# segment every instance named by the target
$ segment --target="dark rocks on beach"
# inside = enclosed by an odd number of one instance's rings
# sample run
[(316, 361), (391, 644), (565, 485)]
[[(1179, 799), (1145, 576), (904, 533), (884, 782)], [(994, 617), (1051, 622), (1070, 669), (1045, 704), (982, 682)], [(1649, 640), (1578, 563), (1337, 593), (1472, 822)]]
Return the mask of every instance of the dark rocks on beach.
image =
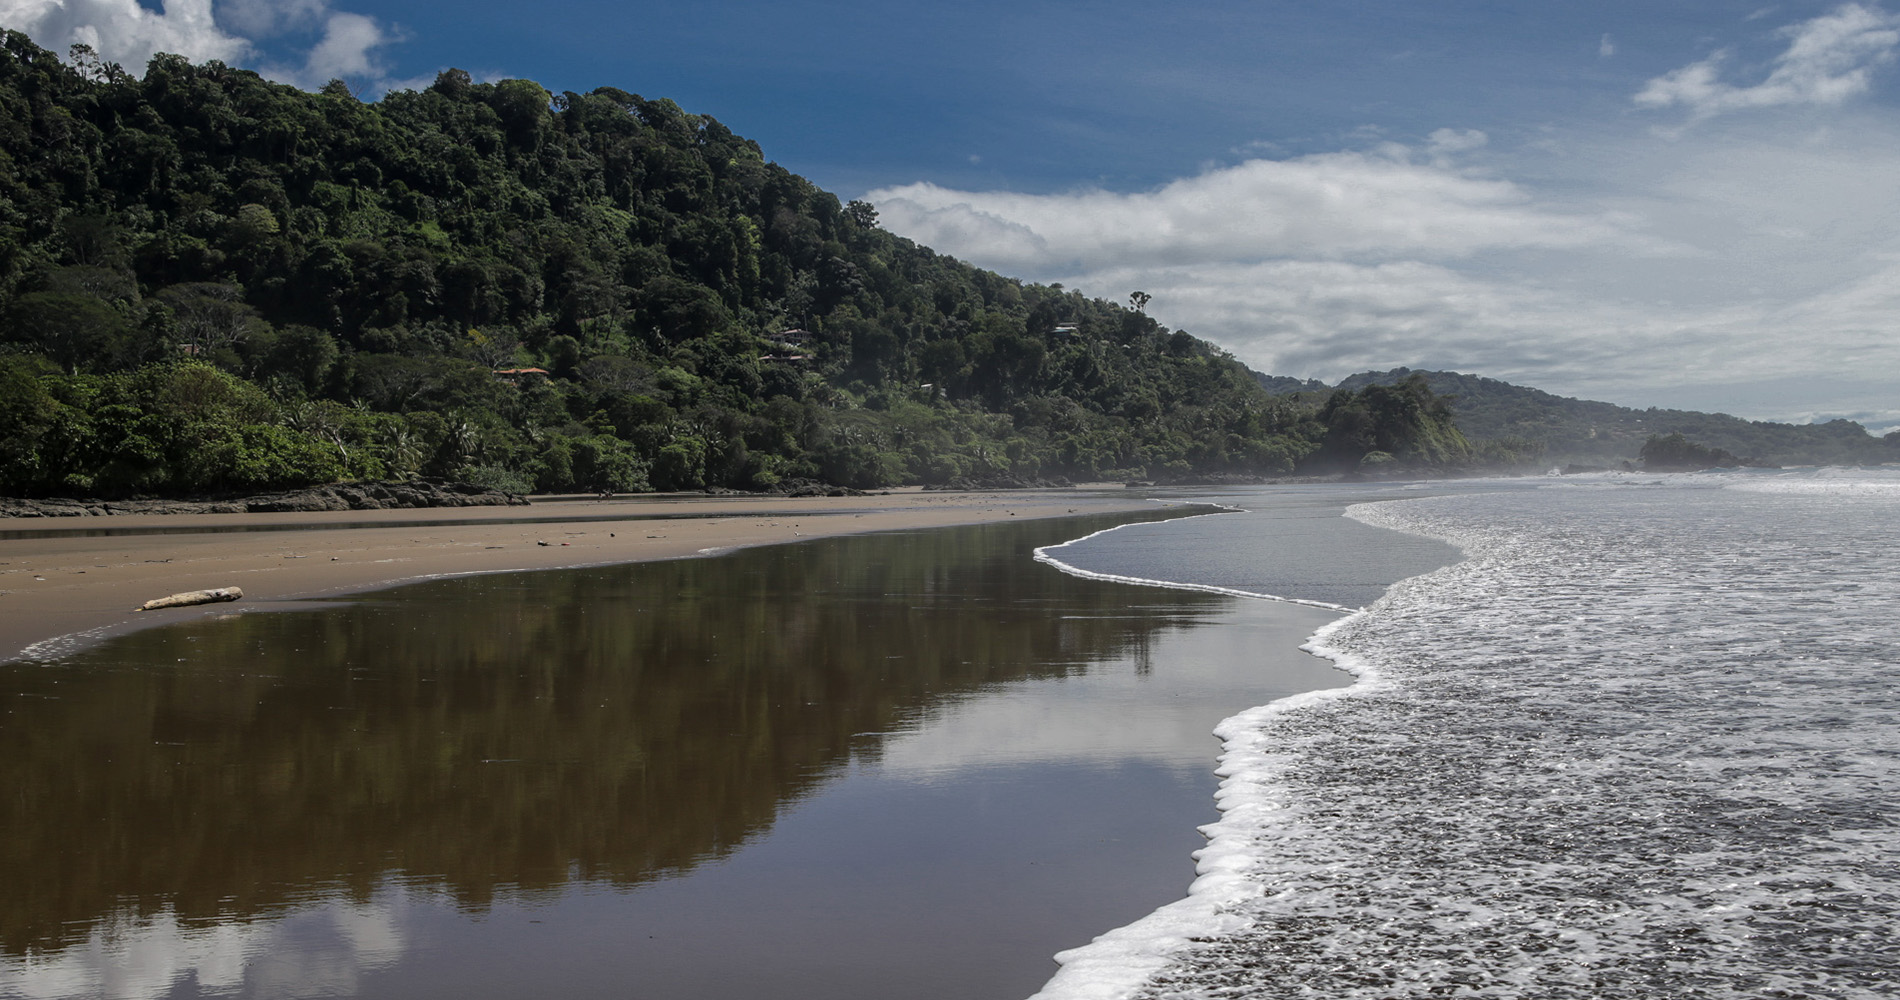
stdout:
[(1159, 477), (1155, 481), (1155, 485), (1172, 486), (1247, 486), (1264, 484), (1268, 481), (1266, 477), (1248, 474), (1224, 473), (1206, 473)]
[(709, 486), (700, 491), (710, 496), (807, 498), (812, 497), (857, 497), (875, 495), (858, 489), (805, 478), (791, 477), (756, 492), (720, 486)]
[(797, 498), (828, 496), (832, 497), (865, 496), (869, 495), (865, 491), (804, 478), (787, 478), (780, 481), (762, 492), (767, 495)]
[(974, 477), (957, 477), (944, 484), (926, 485), (923, 489), (949, 491), (982, 491), (1012, 489), (1048, 489), (1071, 488), (1075, 485), (1066, 478), (1060, 476), (1049, 479), (1002, 474), (993, 474)]
[(0, 516), (23, 517), (51, 517), (156, 514), (289, 513), (332, 511), (490, 506), (527, 506), (527, 498), (492, 488), (438, 479), (411, 480), (340, 483), (286, 492), (231, 499), (183, 500), (83, 500), (61, 499), (27, 500), (0, 497)]

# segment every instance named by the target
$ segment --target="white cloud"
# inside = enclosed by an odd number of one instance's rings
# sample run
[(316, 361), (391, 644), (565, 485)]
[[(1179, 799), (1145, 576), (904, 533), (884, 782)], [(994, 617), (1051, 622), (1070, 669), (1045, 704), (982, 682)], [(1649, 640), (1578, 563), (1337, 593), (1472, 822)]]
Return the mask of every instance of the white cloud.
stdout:
[[(1701, 304), (1647, 298), (1630, 300), (1535, 280), (1413, 261), (1367, 264), (1333, 261), (1274, 261), (1172, 269), (1120, 268), (1070, 277), (1064, 284), (1107, 296), (1138, 286), (1156, 295), (1147, 311), (1219, 343), (1259, 370), (1335, 381), (1348, 373), (1404, 366), (1472, 372), (1566, 394), (1626, 403), (1716, 409), (1759, 419), (1796, 419), (1811, 415), (1850, 415), (1884, 431), (1895, 423), (1878, 411), (1900, 395), (1900, 344), (1888, 332), (1900, 301), (1900, 269), (1876, 272), (1792, 301), (1741, 301)], [(1791, 379), (1799, 380), (1805, 397), (1762, 387)], [(1858, 379), (1853, 394), (1844, 392), (1843, 372)], [(1572, 265), (1590, 271), (1589, 261), (1571, 260)]]
[[(400, 39), (397, 33), (373, 17), (330, 9), (328, 0), (221, 0), (214, 6), (211, 0), (165, 0), (162, 13), (146, 9), (135, 0), (0, 0), (0, 25), (27, 33), (36, 43), (63, 54), (71, 44), (89, 44), (102, 59), (139, 75), (153, 54), (164, 52), (182, 55), (194, 62), (214, 60), (255, 65), (264, 76), (305, 87), (317, 87), (333, 78), (343, 78), (367, 92), (390, 89), (386, 68), (376, 58), (378, 50)], [(266, 42), (294, 49), (292, 61), (267, 56)]]
[(322, 38), (308, 53), (302, 66), (293, 68), (270, 66), (261, 70), (266, 76), (308, 88), (318, 87), (332, 79), (367, 81), (377, 90), (394, 89), (374, 51), (396, 40), (375, 18), (353, 13), (335, 12), (326, 16)]
[(1544, 386), (1556, 377), (1565, 384), (1582, 384), (1602, 375), (1607, 382), (1628, 382), (1633, 371), (1665, 353), (1673, 373), (1738, 352), (1731, 330), (1760, 323), (1759, 309), (1739, 305), (1712, 311), (1667, 311), (1581, 296), (1565, 291), (1417, 261), (1362, 264), (1344, 262), (1276, 261), (1164, 270), (1121, 269), (1071, 279), (1105, 288), (1138, 287), (1157, 290), (1149, 311), (1215, 340), (1265, 371), (1335, 379), (1351, 372), (1405, 366), (1462, 370)]
[[(1900, 124), (1889, 111), (1812, 110), (1793, 125), (1774, 116), (1736, 116), (1666, 141), (1632, 120), (1559, 126), (1503, 148), (1476, 132), (1440, 130), (1410, 149), (1385, 142), (1368, 151), (1246, 161), (1131, 195), (1095, 190), (1046, 195), (957, 191), (923, 183), (870, 193), (888, 228), (980, 265), (1119, 301), (1137, 287), (1154, 295), (1148, 313), (1221, 345), (1263, 372), (1333, 380), (1356, 371), (1402, 365), (1470, 371), (1572, 395), (1643, 405), (1697, 405), (1761, 419), (1850, 412), (1882, 423), (1900, 395), (1900, 339), (1891, 335), (1900, 307), (1900, 236), (1887, 221), (1900, 216)], [(1850, 374), (1859, 389), (1828, 390)]]
[(1633, 98), (1638, 105), (1659, 108), (1682, 105), (1697, 119), (1737, 110), (1794, 105), (1837, 105), (1870, 89), (1874, 69), (1892, 61), (1900, 41), (1900, 20), (1880, 9), (1849, 3), (1828, 14), (1781, 30), (1778, 34), (1791, 40), (1786, 50), (1776, 57), (1766, 78), (1750, 87), (1724, 83), (1720, 74), (1730, 54), (1721, 50), (1704, 59), (1651, 80)]
[(1611, 35), (1607, 33), (1602, 35), (1599, 43), (1598, 54), (1600, 58), (1607, 59), (1612, 57), (1616, 54), (1617, 48)]
[(214, 59), (232, 61), (245, 57), (253, 50), (249, 40), (224, 32), (215, 21), (211, 0), (167, 0), (161, 13), (145, 9), (135, 0), (0, 0), (0, 25), (26, 33), (39, 44), (62, 53), (73, 44), (88, 44), (105, 61), (121, 63), (129, 72), (140, 73), (153, 54), (165, 51), (185, 56), (196, 62)]
[(1577, 214), (1534, 204), (1518, 185), (1454, 168), (1447, 157), (1483, 146), (1483, 133), (1447, 129), (1433, 133), (1422, 162), (1406, 147), (1386, 143), (1374, 152), (1340, 152), (1286, 160), (1254, 159), (1133, 195), (1094, 190), (1055, 195), (954, 191), (926, 182), (867, 193), (888, 228), (1007, 271), (1042, 273), (1065, 268), (1089, 269), (1138, 261), (1169, 266), (1251, 258), (1378, 259), (1402, 254), (1444, 260), (1502, 248), (1552, 248), (1618, 241), (1633, 248), (1643, 242), (1608, 216)]
[(1488, 144), (1488, 136), (1482, 131), (1471, 129), (1462, 129), (1440, 128), (1429, 135), (1427, 148), (1434, 154), (1443, 155), (1467, 152), (1481, 148)]

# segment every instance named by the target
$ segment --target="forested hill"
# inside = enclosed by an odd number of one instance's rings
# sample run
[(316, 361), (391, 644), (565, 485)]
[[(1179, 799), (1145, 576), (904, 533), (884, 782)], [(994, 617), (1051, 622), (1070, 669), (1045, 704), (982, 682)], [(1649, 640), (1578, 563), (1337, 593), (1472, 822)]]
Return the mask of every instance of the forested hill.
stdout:
[(1373, 385), (1389, 385), (1420, 376), (1433, 393), (1451, 397), (1450, 407), (1459, 426), (1474, 442), (1508, 441), (1519, 451), (1534, 453), (1540, 445), (1545, 464), (1575, 463), (1608, 465), (1637, 460), (1648, 438), (1676, 434), (1710, 448), (1774, 464), (1850, 464), (1900, 461), (1900, 432), (1874, 438), (1859, 423), (1843, 420), (1804, 425), (1750, 421), (1724, 414), (1653, 408), (1639, 410), (1608, 403), (1570, 398), (1475, 375), (1438, 371), (1418, 372), (1403, 368), (1352, 375), (1338, 385), (1341, 390), (1361, 390)]
[[(0, 493), (102, 495), (202, 493), (426, 473), (521, 489), (764, 487), (798, 476), (863, 487), (922, 482), (1286, 473), (1311, 460), (1352, 469), (1378, 436), (1359, 407), (1354, 433), (1331, 438), (1317, 403), (1273, 399), (1226, 353), (1123, 305), (984, 272), (879, 229), (870, 205), (841, 204), (711, 118), (610, 87), (556, 95), (525, 79), (480, 84), (452, 69), (428, 87), (362, 103), (339, 82), (307, 93), (222, 65), (159, 55), (140, 79), (77, 49), (66, 62), (10, 31), (0, 54)], [(1430, 465), (1448, 452), (1436, 447), (1400, 453), (1401, 465)]]

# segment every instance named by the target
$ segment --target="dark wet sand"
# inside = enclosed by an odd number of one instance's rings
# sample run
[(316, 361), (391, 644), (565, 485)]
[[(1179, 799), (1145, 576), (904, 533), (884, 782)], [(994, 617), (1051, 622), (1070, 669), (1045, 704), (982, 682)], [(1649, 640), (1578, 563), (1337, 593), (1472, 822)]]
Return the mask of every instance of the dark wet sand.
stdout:
[[(245, 606), (376, 589), (422, 579), (523, 569), (547, 569), (683, 558), (720, 550), (828, 536), (1154, 508), (1142, 495), (1114, 489), (952, 493), (909, 490), (856, 498), (700, 498), (548, 499), (524, 508), (452, 508), (288, 514), (158, 515), (73, 518), (0, 518), (0, 660), (14, 658), (35, 644), (70, 636), (73, 643), (209, 612), (204, 607), (137, 613), (130, 611), (147, 600), (179, 592), (222, 587), (242, 587)], [(79, 531), (111, 532), (94, 536), (74, 535)], [(233, 604), (210, 606), (227, 613)]]
[(1032, 563), (1030, 550), (1142, 515), (1040, 521), (1002, 511), (988, 524), (757, 546), (728, 555), (541, 573), (468, 575), (342, 601), (272, 603), (284, 614), (230, 614), (226, 604), (65, 657), (0, 664), (0, 784), (19, 793), (0, 798), (0, 995), (93, 996), (619, 997), (664, 1000), (1025, 997), (1056, 970), (1050, 956), (1174, 900), (1193, 877), (1198, 825), (1216, 819), (1213, 725), (1239, 709), (1346, 679), (1295, 646), (1331, 612), (1197, 592), (1099, 583)]

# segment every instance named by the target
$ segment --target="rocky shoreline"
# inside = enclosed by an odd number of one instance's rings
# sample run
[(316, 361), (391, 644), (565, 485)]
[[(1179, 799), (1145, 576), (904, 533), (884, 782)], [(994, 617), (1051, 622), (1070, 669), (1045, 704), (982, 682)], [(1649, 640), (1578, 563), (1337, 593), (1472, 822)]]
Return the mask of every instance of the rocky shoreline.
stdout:
[(527, 506), (529, 501), (523, 496), (487, 487), (438, 479), (342, 483), (240, 498), (196, 500), (146, 499), (118, 500), (34, 499), (0, 498), (0, 517), (66, 517), (168, 514), (278, 513), (454, 507)]

